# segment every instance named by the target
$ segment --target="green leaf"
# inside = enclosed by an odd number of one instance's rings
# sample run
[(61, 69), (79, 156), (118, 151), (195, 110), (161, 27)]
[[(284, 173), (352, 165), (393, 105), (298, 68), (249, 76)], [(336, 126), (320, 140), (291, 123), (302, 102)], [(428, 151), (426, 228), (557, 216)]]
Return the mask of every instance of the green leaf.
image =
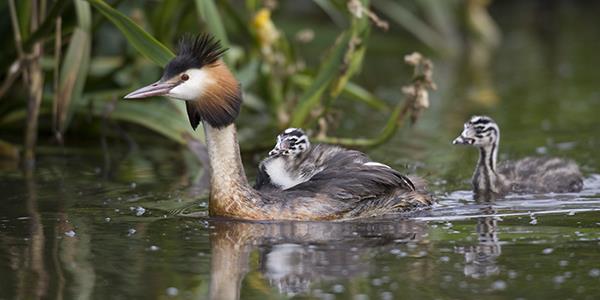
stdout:
[(224, 25), (218, 10), (213, 0), (195, 0), (196, 8), (199, 16), (207, 25), (208, 29), (216, 38), (220, 40), (222, 47), (229, 47), (229, 43)]
[[(389, 108), (386, 102), (370, 92), (363, 87), (355, 83), (351, 82), (347, 82), (344, 86), (342, 90), (342, 94), (354, 100), (362, 102), (371, 107), (378, 110), (383, 111), (387, 111)], [(311, 76), (303, 74), (296, 74), (292, 76), (292, 83), (302, 88), (308, 88), (313, 80)]]
[(438, 50), (447, 50), (443, 36), (434, 30), (426, 23), (419, 18), (409, 10), (394, 1), (388, 0), (378, 0), (373, 2), (373, 5), (381, 12), (393, 21), (398, 24), (411, 33), (417, 38), (433, 49)]
[(327, 87), (333, 80), (343, 62), (347, 47), (351, 37), (351, 33), (346, 30), (338, 39), (334, 48), (326, 58), (312, 84), (301, 97), (292, 117), (291, 127), (303, 127), (306, 119), (309, 116), (311, 109), (319, 103), (321, 96)]
[[(364, 54), (364, 50), (360, 44), (368, 37), (370, 25), (368, 18), (365, 16), (358, 18), (351, 16), (352, 20), (351, 25), (337, 40), (332, 50), (322, 63), (313, 83), (301, 97), (291, 121), (291, 126), (303, 128), (310, 113), (321, 101), (322, 94), (327, 88), (333, 84), (333, 90), (330, 98), (334, 99), (344, 87), (350, 78), (360, 69), (360, 65)], [(364, 7), (368, 7), (370, 1), (362, 0), (361, 3)], [(326, 105), (333, 101), (329, 101)]]
[(67, 122), (72, 111), (70, 108), (72, 99), (76, 101), (82, 98), (82, 92), (88, 74), (90, 55), (90, 46), (91, 42), (89, 33), (79, 28), (76, 28), (70, 42), (60, 70), (60, 76), (55, 105), (56, 111), (54, 116), (55, 122), (58, 126), (58, 130), (61, 134), (65, 131)]
[(118, 28), (132, 46), (143, 55), (157, 64), (164, 67), (174, 56), (173, 52), (172, 52), (129, 18), (117, 10), (111, 7), (102, 0), (86, 0), (93, 6)]
[(56, 92), (54, 122), (57, 126), (58, 132), (62, 134), (66, 130), (68, 122), (73, 111), (71, 103), (74, 101), (81, 101), (83, 90), (88, 74), (90, 61), (91, 45), (91, 38), (90, 34), (91, 22), (91, 11), (89, 3), (79, 0), (74, 1), (78, 20), (78, 24), (72, 36), (65, 56), (63, 60), (63, 64), (60, 69), (60, 75), (58, 89)]
[[(335, 24), (341, 27), (343, 26), (343, 27), (347, 26), (348, 22), (345, 18), (344, 13), (343, 15), (342, 11), (345, 11), (345, 6), (344, 9), (340, 9), (340, 7), (336, 7), (332, 1), (328, 0), (313, 0), (325, 13), (329, 15), (329, 17), (333, 20)], [(344, 2), (344, 6), (346, 5)]]
[[(187, 139), (197, 139), (202, 137), (202, 130), (198, 130), (197, 133), (192, 130), (190, 125), (184, 112), (184, 105), (183, 101), (172, 102), (161, 99), (157, 101), (148, 100), (144, 101), (128, 100), (116, 101), (115, 110), (108, 113), (109, 117), (113, 119), (134, 123), (154, 131), (181, 144), (187, 144)], [(93, 101), (93, 114), (100, 116), (105, 116), (106, 102), (98, 101)]]

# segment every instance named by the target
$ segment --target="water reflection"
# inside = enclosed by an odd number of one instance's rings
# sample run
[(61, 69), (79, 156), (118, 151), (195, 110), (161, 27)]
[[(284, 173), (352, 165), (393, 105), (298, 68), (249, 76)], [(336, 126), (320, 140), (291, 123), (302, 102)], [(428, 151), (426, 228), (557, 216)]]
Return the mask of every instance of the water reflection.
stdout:
[(456, 252), (464, 255), (464, 275), (473, 278), (479, 278), (494, 275), (498, 275), (500, 271), (496, 263), (496, 259), (501, 255), (501, 247), (497, 232), (498, 224), (497, 225), (496, 211), (492, 206), (481, 207), (479, 211), (481, 215), (491, 215), (488, 217), (481, 217), (477, 218), (476, 231), (478, 235), (478, 242), (475, 246), (461, 247), (457, 247)]
[(25, 273), (18, 277), (23, 280), (19, 282), (19, 285), (25, 287), (18, 290), (22, 293), (19, 298), (32, 299), (39, 299), (46, 296), (49, 278), (44, 261), (44, 251), (46, 240), (44, 233), (44, 229), (38, 208), (38, 204), (36, 184), (34, 176), (30, 168), (25, 169), (25, 182), (28, 193), (26, 201), (26, 206), (29, 223), (29, 242), (23, 253), (21, 265), (14, 271), (19, 271), (25, 268)]
[(270, 285), (285, 295), (308, 294), (312, 285), (317, 282), (366, 275), (370, 272), (369, 260), (362, 259), (371, 252), (380, 252), (398, 243), (422, 243), (427, 235), (425, 224), (409, 220), (400, 220), (391, 222), (367, 223), (318, 223), (308, 222), (276, 223), (214, 222), (214, 230), (211, 236), (211, 249), (212, 255), (210, 293), (210, 299), (239, 299), (241, 282), (248, 270), (248, 256), (253, 249), (259, 248), (259, 264), (258, 269), (268, 281)]

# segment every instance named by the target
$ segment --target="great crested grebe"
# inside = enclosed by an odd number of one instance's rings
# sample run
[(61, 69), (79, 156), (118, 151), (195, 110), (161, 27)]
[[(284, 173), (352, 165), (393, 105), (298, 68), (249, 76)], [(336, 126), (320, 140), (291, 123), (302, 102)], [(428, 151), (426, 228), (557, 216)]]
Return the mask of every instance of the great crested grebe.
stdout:
[[(333, 171), (344, 172), (354, 168), (368, 169), (373, 168), (390, 167), (380, 163), (371, 161), (364, 153), (358, 151), (345, 149), (334, 145), (320, 144), (312, 146), (308, 137), (301, 128), (289, 128), (277, 136), (276, 145), (269, 153), (268, 157), (261, 161), (257, 175), (255, 188), (259, 190), (268, 189), (287, 189), (309, 180), (316, 174), (326, 169)], [(407, 185), (413, 189), (417, 188), (412, 181), (423, 184), (417, 177), (410, 179), (398, 173), (397, 176), (403, 177)]]
[(573, 192), (579, 192), (583, 187), (583, 178), (576, 163), (571, 160), (551, 157), (529, 157), (516, 161), (504, 161), (497, 167), (497, 155), (500, 137), (500, 129), (494, 120), (487, 116), (473, 116), (465, 124), (461, 135), (454, 139), (453, 144), (470, 145), (479, 148), (480, 156), (472, 180), (474, 192), (478, 194), (490, 194), (503, 195), (510, 192), (521, 193), (543, 193), (554, 192), (558, 193)]
[[(263, 220), (327, 220), (369, 217), (408, 211), (429, 206), (433, 203), (432, 197), (420, 187), (416, 188), (411, 184), (407, 184), (406, 178), (391, 168), (354, 168), (340, 172), (332, 168), (328, 168), (320, 172), (309, 180), (286, 190), (256, 190), (249, 185), (242, 166), (234, 122), (239, 113), (242, 100), (241, 90), (238, 82), (220, 58), (225, 50), (221, 47), (219, 42), (209, 35), (201, 35), (195, 38), (186, 37), (181, 40), (176, 57), (168, 63), (160, 80), (126, 95), (126, 99), (143, 98), (162, 95), (185, 101), (189, 121), (194, 129), (202, 122), (205, 133), (211, 169), (209, 208), (209, 215), (246, 219)], [(337, 161), (349, 160), (346, 156), (335, 157)]]

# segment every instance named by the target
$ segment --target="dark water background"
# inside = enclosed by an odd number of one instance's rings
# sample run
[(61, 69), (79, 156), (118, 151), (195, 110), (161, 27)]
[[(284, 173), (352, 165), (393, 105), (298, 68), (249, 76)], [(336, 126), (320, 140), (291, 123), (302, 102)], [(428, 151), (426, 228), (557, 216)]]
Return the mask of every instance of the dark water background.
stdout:
[[(467, 298), (548, 299), (598, 299), (600, 295), (600, 177), (599, 145), (600, 133), (600, 26), (598, 5), (582, 6), (563, 3), (555, 10), (539, 10), (534, 1), (492, 6), (492, 14), (503, 32), (503, 41), (487, 66), (472, 66), (467, 59), (435, 60), (438, 91), (432, 95), (432, 105), (418, 125), (397, 135), (392, 141), (367, 153), (377, 160), (427, 177), (440, 202), (432, 210), (410, 218), (394, 218), (347, 223), (255, 223), (182, 216), (192, 211), (198, 216), (206, 213), (206, 198), (199, 199), (188, 183), (197, 180), (199, 170), (191, 155), (155, 135), (134, 141), (107, 137), (64, 148), (41, 146), (37, 171), (28, 175), (9, 162), (0, 164), (0, 299), (31, 299), (36, 298), (95, 299), (199, 299), (212, 298), (277, 299), (294, 296), (299, 299), (462, 299)], [(461, 130), (462, 124), (472, 114), (491, 114), (502, 128), (501, 160), (543, 154), (574, 158), (586, 175), (584, 191), (578, 194), (512, 196), (493, 203), (475, 203), (468, 188), (477, 153), (473, 149), (453, 147), (450, 142)], [(399, 97), (400, 87), (409, 77), (409, 69), (401, 69), (403, 54), (414, 49), (414, 40), (393, 40), (380, 33), (373, 38), (360, 79), (380, 96), (391, 101)], [(358, 106), (342, 123), (338, 133), (347, 136), (371, 135), (378, 128), (386, 114), (374, 114)], [(252, 174), (255, 157), (246, 157), (247, 169)]]

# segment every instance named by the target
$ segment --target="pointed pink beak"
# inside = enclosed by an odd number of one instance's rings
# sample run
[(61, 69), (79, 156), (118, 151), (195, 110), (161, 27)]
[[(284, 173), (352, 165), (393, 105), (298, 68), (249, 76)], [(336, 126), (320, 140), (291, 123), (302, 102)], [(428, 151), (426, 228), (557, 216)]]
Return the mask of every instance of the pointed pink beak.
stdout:
[(135, 99), (146, 98), (154, 96), (159, 96), (163, 95), (168, 94), (170, 90), (177, 86), (180, 83), (176, 82), (163, 82), (159, 81), (154, 83), (136, 90), (126, 95), (123, 99)]

